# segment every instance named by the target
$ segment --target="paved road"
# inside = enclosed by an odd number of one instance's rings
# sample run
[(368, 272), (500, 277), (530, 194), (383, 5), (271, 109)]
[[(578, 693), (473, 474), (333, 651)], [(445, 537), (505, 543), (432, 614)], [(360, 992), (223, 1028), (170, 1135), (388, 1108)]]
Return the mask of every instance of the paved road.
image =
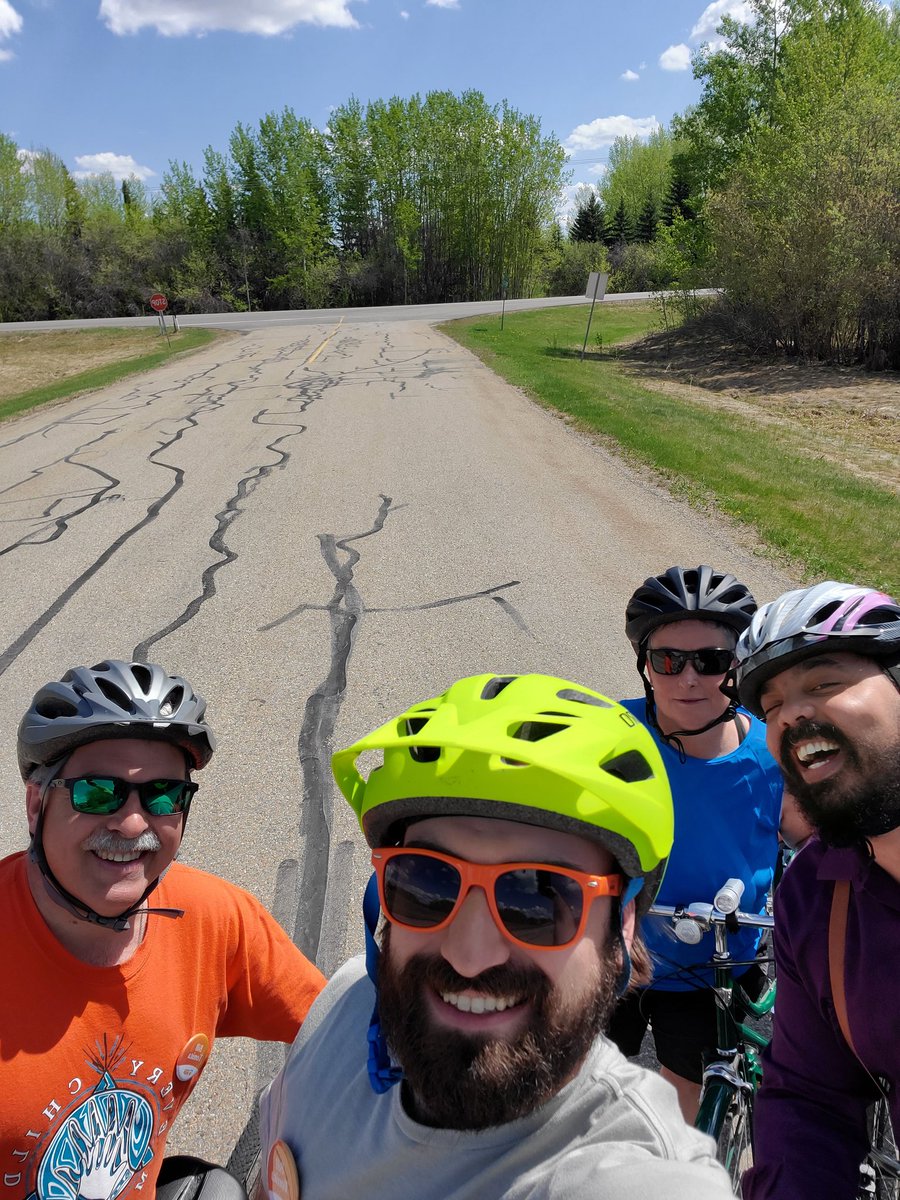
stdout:
[[(623, 604), (639, 579), (673, 562), (709, 561), (735, 569), (766, 599), (789, 583), (735, 544), (730, 535), (667, 497), (506, 385), (429, 324), (418, 320), (306, 323), (265, 325), (135, 380), (7, 423), (0, 428), (0, 737), (9, 749), (0, 762), (0, 783), (10, 799), (0, 814), (0, 854), (22, 846), (24, 828), (12, 747), (18, 718), (36, 684), (75, 663), (111, 656), (147, 656), (189, 676), (208, 697), (220, 745), (193, 808), (183, 857), (246, 885), (266, 902), (328, 973), (361, 944), (358, 906), (367, 860), (349, 811), (333, 794), (328, 765), (330, 751), (466, 672), (546, 670), (617, 693), (635, 693), (633, 670), (622, 631)], [(226, 1158), (256, 1086), (271, 1072), (279, 1051), (223, 1043), (177, 1128), (174, 1146)]]
[[(501, 301), (489, 301), (374, 307), (342, 308), (189, 315), (178, 317), (181, 327), (211, 327), (243, 331), (253, 331), (272, 326), (295, 326), (331, 324), (341, 321), (351, 324), (414, 322), (436, 323), (457, 318), (501, 313)], [(0, 332), (12, 332), (100, 327), (151, 327), (158, 324), (157, 316), (142, 316), (68, 320), (0, 323)], [(508, 313), (530, 309), (590, 304), (583, 296), (507, 300), (505, 308)], [(613, 293), (604, 297), (604, 303), (652, 299), (654, 292)], [(713, 290), (700, 290), (696, 295), (711, 295)], [(171, 314), (166, 313), (166, 324), (171, 327)]]

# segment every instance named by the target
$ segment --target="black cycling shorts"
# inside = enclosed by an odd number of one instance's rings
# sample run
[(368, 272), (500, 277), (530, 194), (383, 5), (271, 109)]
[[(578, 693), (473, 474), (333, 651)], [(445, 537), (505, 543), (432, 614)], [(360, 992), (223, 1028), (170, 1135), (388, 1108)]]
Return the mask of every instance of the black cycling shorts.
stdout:
[[(704, 1056), (715, 1052), (717, 1039), (716, 1002), (712, 987), (671, 992), (645, 987), (629, 994), (618, 1003), (611, 1019), (607, 1035), (627, 1057), (639, 1054), (649, 1022), (658, 1061), (672, 1073), (699, 1084), (702, 1080)], [(739, 996), (741, 988), (753, 999), (758, 998), (768, 982), (760, 965), (753, 965), (735, 981), (733, 1014), (736, 1020), (742, 1021), (747, 1011)]]

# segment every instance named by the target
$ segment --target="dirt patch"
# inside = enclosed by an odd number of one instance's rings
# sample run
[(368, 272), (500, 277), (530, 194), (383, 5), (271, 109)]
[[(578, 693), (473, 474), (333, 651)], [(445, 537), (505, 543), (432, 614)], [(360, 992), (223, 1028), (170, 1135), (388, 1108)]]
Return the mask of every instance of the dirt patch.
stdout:
[(781, 358), (757, 358), (737, 346), (725, 344), (712, 330), (679, 330), (671, 335), (655, 334), (619, 349), (619, 362), (647, 387), (696, 403), (736, 412), (774, 432), (778, 427), (803, 432), (807, 453), (830, 460), (854, 474), (900, 493), (900, 372), (871, 373), (859, 368), (836, 367)]
[(122, 330), (118, 329), (98, 329), (49, 332), (0, 333), (0, 400), (52, 384), (59, 380), (108, 364), (150, 353), (158, 348), (158, 342), (163, 341), (155, 329)]

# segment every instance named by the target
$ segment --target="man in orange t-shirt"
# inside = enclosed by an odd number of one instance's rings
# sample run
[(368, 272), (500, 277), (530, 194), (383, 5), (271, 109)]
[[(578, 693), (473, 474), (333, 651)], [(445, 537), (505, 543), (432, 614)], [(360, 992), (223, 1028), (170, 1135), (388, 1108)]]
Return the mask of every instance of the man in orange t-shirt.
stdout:
[(205, 702), (185, 679), (169, 675), (158, 665), (108, 660), (90, 668), (78, 667), (38, 690), (19, 727), (18, 762), (25, 781), (30, 850), (0, 860), (0, 959), (5, 971), (0, 996), (0, 1200), (113, 1200), (122, 1194), (153, 1196), (170, 1126), (202, 1071), (217, 1035), (291, 1042), (325, 980), (256, 899), (225, 881), (174, 862), (196, 786), (189, 774), (207, 764), (216, 744), (205, 718)]

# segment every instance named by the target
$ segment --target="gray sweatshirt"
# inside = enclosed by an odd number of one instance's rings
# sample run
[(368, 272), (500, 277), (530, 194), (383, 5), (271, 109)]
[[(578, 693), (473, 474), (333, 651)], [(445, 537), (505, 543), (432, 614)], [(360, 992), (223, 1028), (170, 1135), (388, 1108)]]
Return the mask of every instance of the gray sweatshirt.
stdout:
[(367, 1030), (375, 996), (360, 956), (342, 967), (317, 999), (296, 1040), (287, 1063), (261, 1100), (261, 1134), (264, 1181), (272, 1145), (280, 1139), (288, 1146), (298, 1167), (302, 1200), (618, 1200), (727, 1200), (732, 1194), (725, 1172), (715, 1161), (713, 1141), (684, 1123), (673, 1088), (657, 1076), (625, 1059), (606, 1038), (598, 1038), (577, 1076), (546, 1104), (522, 1119), (477, 1133), (426, 1127), (411, 1119), (404, 1110), (399, 1086), (380, 1096), (372, 1090), (367, 1073)]

